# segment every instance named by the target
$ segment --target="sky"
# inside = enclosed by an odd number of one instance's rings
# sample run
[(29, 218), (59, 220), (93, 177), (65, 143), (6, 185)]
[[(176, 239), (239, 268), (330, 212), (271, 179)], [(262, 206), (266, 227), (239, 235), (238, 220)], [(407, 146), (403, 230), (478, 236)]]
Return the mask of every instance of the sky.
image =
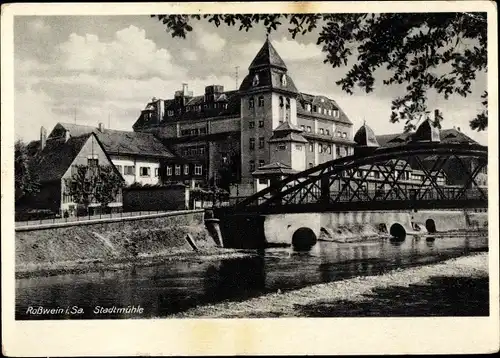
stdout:
[[(218, 28), (204, 21), (195, 22), (193, 31), (187, 34), (186, 39), (172, 37), (157, 19), (146, 16), (16, 16), (14, 22), (14, 114), (16, 139), (28, 141), (38, 139), (41, 125), (49, 131), (60, 121), (97, 126), (99, 122), (114, 129), (131, 130), (141, 111), (153, 97), (167, 99), (186, 82), (195, 95), (203, 94), (205, 85), (220, 84), (227, 90), (236, 89), (236, 65), (240, 82), (248, 72), (248, 66), (266, 39), (264, 26), (258, 26), (247, 32), (223, 25)], [(337, 102), (353, 123), (355, 131), (365, 122), (378, 134), (402, 132), (403, 123), (393, 125), (389, 122), (391, 99), (399, 95), (401, 88), (383, 86), (381, 80), (369, 96), (360, 89), (350, 96), (334, 83), (346, 73), (346, 68), (333, 69), (331, 65), (322, 63), (326, 55), (316, 43), (317, 33), (311, 33), (292, 39), (285, 25), (270, 34), (270, 40), (284, 61), (299, 91), (329, 97)], [(469, 121), (482, 110), (480, 96), (486, 87), (486, 76), (481, 73), (472, 88), (473, 93), (465, 98), (457, 96), (447, 100), (436, 96), (429, 99), (429, 109), (439, 108), (444, 114), (443, 128), (460, 127), (463, 132), (482, 144), (487, 144), (487, 132), (471, 131)]]

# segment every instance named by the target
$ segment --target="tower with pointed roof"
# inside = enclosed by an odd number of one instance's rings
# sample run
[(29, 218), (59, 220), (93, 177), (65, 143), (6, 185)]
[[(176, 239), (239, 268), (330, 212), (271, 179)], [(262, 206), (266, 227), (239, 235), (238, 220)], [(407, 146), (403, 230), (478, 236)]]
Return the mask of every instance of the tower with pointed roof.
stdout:
[(269, 143), (270, 159), (270, 163), (282, 163), (297, 171), (302, 171), (306, 169), (305, 164), (306, 160), (305, 155), (306, 150), (305, 146), (308, 142), (302, 135), (302, 130), (289, 122), (284, 122), (275, 129)]
[(243, 80), (239, 89), (241, 109), (241, 165), (243, 182), (252, 182), (251, 173), (260, 166), (271, 162), (269, 141), (273, 135), (273, 131), (282, 123), (289, 122), (293, 124), (297, 124), (297, 108), (296, 101), (299, 93), (291, 77), (289, 76), (287, 66), (271, 43), (268, 37), (265, 42), (249, 66), (247, 75)]

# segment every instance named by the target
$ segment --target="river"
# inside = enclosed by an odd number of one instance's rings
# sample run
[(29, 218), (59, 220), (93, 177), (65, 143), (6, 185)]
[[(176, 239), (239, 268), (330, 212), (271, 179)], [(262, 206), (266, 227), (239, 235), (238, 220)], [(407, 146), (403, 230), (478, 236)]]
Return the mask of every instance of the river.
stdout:
[[(407, 267), (436, 262), (488, 249), (488, 237), (482, 234), (468, 235), (462, 233), (449, 236), (436, 236), (434, 241), (408, 236), (404, 242), (395, 242), (385, 239), (361, 243), (336, 243), (321, 241), (308, 253), (295, 252), (290, 248), (271, 248), (251, 257), (177, 262), (170, 262), (155, 266), (141, 267), (111, 272), (107, 271), (20, 279), (16, 279), (16, 320), (55, 319), (102, 319), (163, 317), (200, 305), (228, 300), (237, 301), (279, 290), (284, 291), (314, 284), (339, 280), (355, 276), (377, 274), (399, 267)], [(112, 307), (125, 308), (134, 306), (135, 313), (116, 313)], [(55, 310), (51, 313), (38, 314), (37, 307)], [(102, 308), (109, 311), (102, 314)]]

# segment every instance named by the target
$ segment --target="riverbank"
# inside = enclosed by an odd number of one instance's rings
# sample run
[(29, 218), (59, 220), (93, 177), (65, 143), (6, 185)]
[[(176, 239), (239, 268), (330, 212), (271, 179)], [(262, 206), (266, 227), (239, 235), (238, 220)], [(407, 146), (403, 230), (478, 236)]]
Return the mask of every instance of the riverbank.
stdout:
[(488, 253), (482, 253), (469, 256), (452, 259), (440, 263), (405, 269), (397, 269), (381, 275), (360, 277), (311, 286), (292, 291), (269, 294), (241, 302), (226, 302), (198, 307), (169, 317), (176, 318), (248, 318), (281, 317), (324, 317), (405, 316), (469, 316), (488, 315), (489, 310), (488, 279)]

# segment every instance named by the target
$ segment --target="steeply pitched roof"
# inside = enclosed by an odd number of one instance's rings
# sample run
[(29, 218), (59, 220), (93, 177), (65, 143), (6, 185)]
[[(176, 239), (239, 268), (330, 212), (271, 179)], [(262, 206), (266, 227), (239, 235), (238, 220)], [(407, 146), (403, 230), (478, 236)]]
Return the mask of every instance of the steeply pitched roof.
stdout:
[(127, 154), (141, 156), (168, 158), (176, 157), (165, 145), (151, 133), (136, 132), (105, 129), (101, 132), (97, 127), (88, 126), (65, 123), (58, 123), (61, 127), (70, 130), (70, 134), (73, 138), (73, 133), (94, 133), (102, 144), (105, 151), (109, 154)]
[[(60, 138), (48, 139), (43, 150), (40, 150), (40, 141), (34, 141), (29, 143), (30, 149), (30, 164), (32, 167), (34, 172), (38, 177), (41, 182), (47, 182), (61, 179), (84, 145), (92, 134), (93, 133), (89, 133), (78, 136), (70, 137), (66, 142), (65, 138)], [(36, 146), (39, 150), (35, 150)]]
[(276, 163), (271, 163), (260, 167), (255, 171), (251, 175), (257, 176), (261, 175), (278, 174), (282, 174), (286, 175), (298, 173), (298, 171), (293, 169), (288, 165), (281, 162), (274, 162)]
[(372, 147), (374, 148), (379, 147), (379, 143), (377, 141), (375, 134), (371, 128), (365, 124), (363, 124), (358, 130), (354, 136), (354, 140), (358, 146)]
[(268, 38), (266, 40), (262, 47), (257, 54), (249, 66), (249, 70), (261, 67), (276, 67), (281, 69), (286, 70), (287, 68), (284, 62), (276, 50), (272, 45)]
[[(291, 77), (283, 70), (276, 68), (270, 67), (266, 68), (264, 67), (257, 70), (251, 71), (243, 80), (240, 86), (239, 91), (247, 91), (265, 89), (272, 89), (276, 90), (283, 91), (295, 94), (299, 94), (298, 90), (293, 81)], [(254, 86), (253, 82), (255, 75), (258, 75), (258, 85)], [(284, 76), (285, 82), (282, 81)]]
[(290, 132), (303, 132), (303, 130), (292, 123), (288, 121), (284, 121), (284, 122), (280, 124), (277, 128), (274, 129), (274, 132), (279, 132), (283, 131)]
[[(441, 143), (466, 143), (477, 144), (477, 142), (472, 139), (462, 132), (461, 132), (456, 129), (452, 128), (453, 129), (444, 129), (440, 130), (439, 134), (440, 134)], [(401, 145), (406, 143), (410, 141), (414, 133), (399, 133), (393, 134), (377, 135), (376, 137), (381, 147), (385, 147)]]
[[(300, 93), (301, 97), (297, 99), (297, 115), (302, 115), (315, 117), (334, 121), (350, 125), (352, 125), (352, 123), (349, 119), (345, 113), (340, 107), (335, 100), (324, 96), (319, 95), (315, 95), (304, 93)], [(339, 115), (337, 119), (332, 116), (327, 114), (316, 112), (310, 111), (306, 109), (307, 104), (319, 106), (328, 110), (339, 110)]]
[(287, 121), (285, 121), (276, 128), (273, 132), (272, 136), (268, 142), (270, 143), (277, 142), (283, 142), (287, 141), (294, 142), (305, 143), (309, 142), (301, 135), (302, 130), (291, 123)]

